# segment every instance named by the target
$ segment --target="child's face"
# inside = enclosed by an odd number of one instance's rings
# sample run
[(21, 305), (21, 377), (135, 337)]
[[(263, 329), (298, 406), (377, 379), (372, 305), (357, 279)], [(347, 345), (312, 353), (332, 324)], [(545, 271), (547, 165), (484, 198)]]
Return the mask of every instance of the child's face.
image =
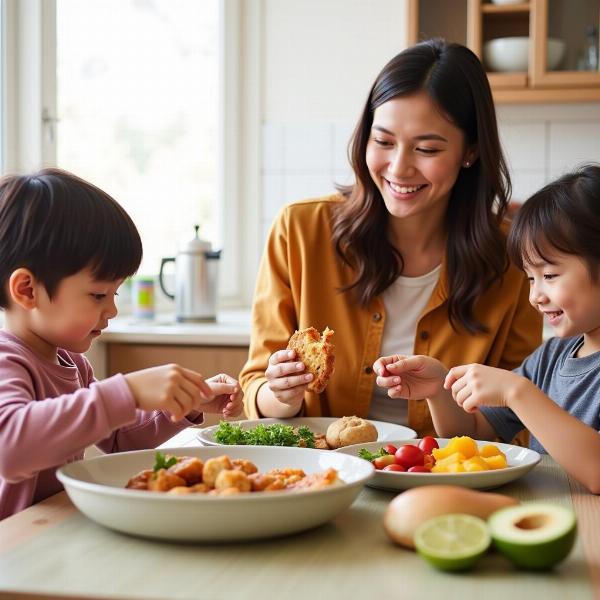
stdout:
[(529, 297), (530, 303), (543, 313), (557, 336), (562, 337), (585, 334), (592, 334), (600, 329), (600, 283), (592, 281), (587, 264), (576, 256), (554, 251), (546, 257), (549, 262), (539, 257), (523, 266), (531, 284)]
[(100, 335), (102, 329), (106, 328), (110, 319), (116, 316), (115, 295), (123, 280), (109, 281), (99, 281), (93, 278), (90, 269), (85, 269), (62, 280), (59, 285), (51, 301), (42, 285), (39, 285), (37, 307), (32, 316), (32, 325), (37, 335), (51, 347), (63, 348), (75, 352), (81, 353), (88, 350), (93, 340)]

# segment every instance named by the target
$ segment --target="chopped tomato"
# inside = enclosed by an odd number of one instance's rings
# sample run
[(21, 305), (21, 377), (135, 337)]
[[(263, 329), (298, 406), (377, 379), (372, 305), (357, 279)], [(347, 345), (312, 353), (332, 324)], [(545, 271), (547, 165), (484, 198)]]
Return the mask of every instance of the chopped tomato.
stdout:
[(386, 471), (388, 471), (403, 472), (407, 470), (402, 466), (398, 464), (391, 464), (386, 466), (381, 470)]
[(424, 464), (424, 452), (418, 446), (410, 444), (405, 444), (398, 449), (394, 456), (395, 458), (395, 463), (401, 465), (407, 469), (414, 466)]
[(427, 454), (431, 454), (434, 448), (439, 448), (438, 442), (434, 437), (430, 436), (424, 436), (419, 442), (418, 446)]

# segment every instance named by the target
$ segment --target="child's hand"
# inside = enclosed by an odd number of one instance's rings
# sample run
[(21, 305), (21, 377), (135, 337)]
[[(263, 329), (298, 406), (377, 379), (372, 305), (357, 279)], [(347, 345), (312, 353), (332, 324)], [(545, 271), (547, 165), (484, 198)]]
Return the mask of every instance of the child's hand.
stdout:
[(206, 380), (207, 385), (209, 386), (213, 394), (213, 399), (207, 403), (202, 405), (201, 410), (205, 412), (216, 413), (221, 413), (225, 417), (233, 417), (238, 415), (242, 412), (243, 404), (243, 394), (237, 380), (226, 374), (220, 374)]
[(524, 379), (510, 371), (478, 364), (471, 364), (454, 367), (448, 372), (443, 387), (451, 391), (454, 399), (467, 413), (475, 412), (479, 406), (487, 406), (508, 407), (508, 400), (511, 390)]
[(412, 399), (429, 398), (441, 391), (447, 372), (446, 367), (436, 359), (420, 355), (409, 356), (399, 355), (378, 358), (372, 367), (377, 375), (376, 382), (378, 386), (388, 389), (388, 396), (392, 398), (401, 398)]
[(137, 407), (145, 411), (164, 410), (170, 412), (172, 421), (178, 421), (194, 410), (202, 410), (203, 405), (212, 400), (214, 395), (211, 388), (200, 374), (175, 364), (169, 364), (133, 372), (125, 375), (126, 380), (134, 397)]

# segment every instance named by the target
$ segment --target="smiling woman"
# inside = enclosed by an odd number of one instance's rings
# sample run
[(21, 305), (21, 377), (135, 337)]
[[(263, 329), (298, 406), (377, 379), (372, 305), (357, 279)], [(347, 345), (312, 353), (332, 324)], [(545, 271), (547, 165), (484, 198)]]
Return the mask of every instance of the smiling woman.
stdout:
[[(390, 61), (376, 78), (350, 143), (349, 154), (356, 182), (336, 195), (299, 202), (284, 208), (273, 225), (259, 274), (254, 303), (250, 357), (241, 375), (248, 415), (252, 417), (290, 417), (303, 412), (309, 416), (341, 416), (350, 414), (408, 425), (422, 435), (434, 432), (425, 403), (412, 398), (409, 403), (389, 398), (385, 390), (374, 391), (375, 376), (372, 365), (379, 356), (419, 353), (444, 358), (447, 364), (478, 361), (506, 368), (515, 367), (541, 340), (541, 322), (527, 302), (528, 282), (508, 260), (505, 248), (504, 220), (510, 184), (498, 137), (494, 105), (485, 72), (477, 57), (463, 46), (432, 39), (405, 50)], [(336, 369), (326, 389), (320, 394), (309, 392), (304, 366), (291, 351), (283, 350), (294, 330), (308, 328), (336, 330)]]

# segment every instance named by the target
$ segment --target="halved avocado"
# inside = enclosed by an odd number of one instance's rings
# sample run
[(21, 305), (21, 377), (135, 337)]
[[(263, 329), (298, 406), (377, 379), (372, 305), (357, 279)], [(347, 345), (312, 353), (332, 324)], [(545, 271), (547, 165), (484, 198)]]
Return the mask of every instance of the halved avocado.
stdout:
[(562, 506), (548, 503), (531, 502), (499, 510), (491, 515), (488, 522), (491, 535), (496, 547), (513, 562), (520, 567), (528, 569), (549, 569), (566, 558), (572, 549), (576, 538), (576, 518), (574, 512)]

